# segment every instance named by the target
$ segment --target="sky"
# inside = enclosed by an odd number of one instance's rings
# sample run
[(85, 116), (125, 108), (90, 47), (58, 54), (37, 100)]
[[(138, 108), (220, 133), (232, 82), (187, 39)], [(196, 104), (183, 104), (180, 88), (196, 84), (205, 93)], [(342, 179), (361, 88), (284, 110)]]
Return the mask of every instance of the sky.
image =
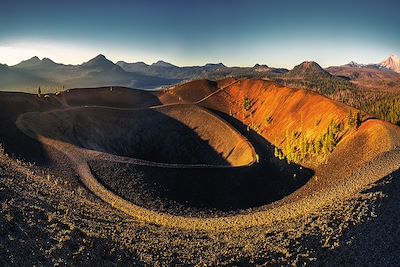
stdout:
[(34, 56), (50, 58), (57, 62), (69, 64), (79, 64), (101, 53), (113, 61), (123, 60), (127, 62), (143, 61), (149, 64), (161, 60), (167, 61), (180, 66), (200, 65), (221, 62), (229, 66), (252, 66), (257, 63), (277, 67), (290, 68), (306, 60), (313, 60), (325, 67), (333, 65), (341, 65), (353, 61), (361, 63), (378, 63), (391, 54), (400, 55), (400, 0), (338, 0), (334, 1), (312, 0), (261, 1), (251, 0), (238, 1), (234, 0), (207, 0), (197, 1), (183, 0), (153, 1), (149, 0), (79, 1), (39, 1), (2, 0), (0, 10), (0, 62), (11, 65)]

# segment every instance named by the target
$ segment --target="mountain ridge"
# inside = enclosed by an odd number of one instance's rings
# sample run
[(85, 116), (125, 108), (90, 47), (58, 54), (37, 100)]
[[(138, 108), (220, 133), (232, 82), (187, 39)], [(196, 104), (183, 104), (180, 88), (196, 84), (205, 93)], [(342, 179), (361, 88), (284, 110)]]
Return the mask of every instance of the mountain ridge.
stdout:
[[(133, 64), (145, 66), (150, 66), (171, 67), (182, 68), (205, 67), (220, 67), (233, 68), (225, 65), (221, 62), (217, 63), (207, 63), (203, 65), (182, 66), (178, 66), (171, 63), (163, 60), (159, 60), (153, 63), (149, 64), (142, 61), (132, 62), (128, 62), (124, 60), (120, 60), (115, 63), (107, 58), (104, 54), (100, 54), (85, 62), (78, 64), (71, 64), (57, 63), (51, 59), (47, 57), (41, 59), (37, 56), (34, 56), (28, 59), (22, 61), (16, 64), (12, 65), (2, 64), (12, 67), (21, 66), (25, 64), (36, 64), (42, 62), (50, 63), (54, 63), (59, 65), (70, 66), (77, 66), (84, 65), (90, 62), (95, 61), (107, 61), (117, 65), (128, 64), (130, 65)], [(368, 63), (370, 64), (359, 63), (355, 61), (351, 61), (348, 63), (340, 66), (358, 67), (373, 66), (378, 66), (383, 67), (389, 69), (391, 64), (387, 64), (389, 63), (400, 64), (400, 58), (394, 54), (391, 54), (388, 58), (378, 63)], [(270, 67), (266, 64), (255, 63), (252, 68), (260, 67), (264, 67), (268, 68)], [(323, 68), (317, 63), (314, 61), (304, 61), (301, 63), (309, 64), (313, 63), (317, 64), (320, 68), (325, 69), (330, 67)], [(246, 68), (248, 67), (242, 66), (238, 68)], [(294, 68), (299, 65), (297, 65), (292, 68)], [(275, 68), (283, 69), (279, 67)]]
[[(390, 69), (391, 64), (385, 64), (386, 67), (375, 64), (364, 65), (353, 61), (343, 66), (324, 68), (314, 61), (305, 61), (290, 70), (270, 67), (267, 65), (258, 63), (251, 67), (228, 67), (222, 63), (208, 63), (202, 66), (177, 66), (165, 61), (160, 60), (150, 65), (143, 62), (128, 63), (120, 60), (115, 63), (102, 54), (100, 54), (89, 60), (77, 65), (67, 65), (55, 62), (49, 58), (38, 59), (37, 55), (12, 66), (0, 65), (0, 90), (13, 91), (17, 90), (24, 91), (29, 89), (32, 93), (39, 84), (43, 87), (62, 86), (66, 88), (112, 86), (122, 86), (140, 89), (153, 89), (162, 88), (187, 81), (201, 79), (209, 79), (216, 80), (230, 77), (273, 80), (286, 85), (298, 86), (302, 79), (307, 80), (315, 87), (326, 84), (323, 80), (330, 79), (329, 83), (333, 82), (344, 83), (337, 80), (342, 78), (350, 80), (356, 80), (360, 77), (398, 77), (399, 74)], [(390, 56), (390, 63), (397, 62), (395, 56)]]

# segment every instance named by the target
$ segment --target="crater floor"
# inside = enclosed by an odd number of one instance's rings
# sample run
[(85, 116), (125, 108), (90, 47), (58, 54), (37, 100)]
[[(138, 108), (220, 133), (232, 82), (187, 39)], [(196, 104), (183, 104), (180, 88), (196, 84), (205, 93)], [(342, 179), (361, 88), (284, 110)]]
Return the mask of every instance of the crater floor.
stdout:
[[(277, 160), (273, 154), (273, 146), (266, 141), (256, 144), (258, 150), (264, 151), (261, 159), (253, 145), (255, 138), (249, 131), (236, 128), (218, 116), (198, 106), (186, 104), (178, 104), (150, 108), (126, 109), (107, 107), (78, 107), (42, 112), (25, 113), (18, 118), (18, 125), (22, 130), (34, 138), (46, 138), (54, 145), (67, 143), (74, 152), (68, 154), (74, 159), (73, 153), (79, 154), (83, 161), (87, 162), (93, 177), (112, 192), (135, 205), (151, 210), (175, 215), (191, 217), (225, 216), (248, 213), (282, 198), (306, 183), (314, 175), (312, 170)], [(80, 153), (79, 150), (104, 152), (103, 157), (93, 157), (90, 152)]]

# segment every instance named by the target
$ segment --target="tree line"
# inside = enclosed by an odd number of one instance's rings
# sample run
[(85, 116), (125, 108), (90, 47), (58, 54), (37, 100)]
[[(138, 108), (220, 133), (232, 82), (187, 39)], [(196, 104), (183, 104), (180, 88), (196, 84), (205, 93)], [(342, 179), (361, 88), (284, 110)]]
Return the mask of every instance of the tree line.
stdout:
[(400, 95), (397, 95), (397, 96), (385, 98), (369, 104), (362, 106), (361, 109), (370, 114), (373, 115), (382, 120), (384, 120), (400, 126)]

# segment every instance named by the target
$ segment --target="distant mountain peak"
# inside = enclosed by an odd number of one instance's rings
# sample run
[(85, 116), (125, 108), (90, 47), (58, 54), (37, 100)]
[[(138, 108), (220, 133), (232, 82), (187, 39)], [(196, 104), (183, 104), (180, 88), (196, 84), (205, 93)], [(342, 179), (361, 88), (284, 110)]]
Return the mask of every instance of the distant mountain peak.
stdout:
[(351, 61), (347, 64), (343, 66), (352, 67), (358, 68), (362, 67), (365, 67), (365, 64), (361, 64), (354, 61)]
[(43, 58), (41, 61), (42, 64), (55, 65), (57, 65), (57, 63), (56, 63), (52, 60), (49, 58)]
[(37, 61), (35, 62), (40, 61), (39, 57), (35, 56), (34, 56), (33, 57), (25, 61)]
[(308, 68), (314, 68), (314, 67), (322, 69), (322, 67), (320, 67), (320, 65), (314, 61), (306, 61), (302, 62), (299, 66), (300, 66)]
[(227, 67), (222, 63), (207, 63), (205, 66), (205, 67), (210, 68), (222, 68)]
[(258, 63), (254, 65), (253, 68), (269, 68), (269, 66), (265, 64), (258, 64)]
[(304, 61), (304, 62), (296, 66), (291, 70), (289, 71), (287, 75), (290, 76), (297, 76), (301, 77), (314, 75), (331, 76), (328, 72), (323, 69), (319, 64), (313, 61)]
[(385, 67), (385, 68), (389, 69), (398, 73), (400, 73), (400, 59), (395, 55), (393, 54), (379, 64), (381, 67)]
[(31, 58), (26, 60), (22, 61), (16, 65), (15, 66), (15, 67), (19, 68), (23, 67), (21, 68), (28, 67), (34, 67), (41, 63), (41, 59), (40, 61), (39, 57), (35, 56)]
[(97, 66), (101, 67), (114, 66), (115, 64), (111, 61), (106, 58), (103, 54), (100, 54), (90, 60), (82, 64), (84, 66)]
[(144, 65), (149, 66), (149, 65), (142, 61), (135, 62), (131, 63), (125, 62), (127, 61), (121, 61), (121, 60), (115, 63), (118, 65), (124, 65), (129, 64)]
[(98, 54), (95, 58), (96, 60), (96, 58), (101, 59), (108, 59), (102, 54)]
[(166, 62), (162, 60), (161, 60), (157, 61), (158, 62), (152, 64), (151, 66), (166, 67), (176, 67), (176, 66), (170, 63)]
[(42, 60), (39, 59), (39, 57), (35, 56), (27, 60), (22, 61), (21, 63), (24, 62), (38, 63)]
[(87, 63), (92, 62), (104, 62), (108, 61), (106, 62), (110, 61), (102, 54), (100, 54), (98, 55), (87, 62)]

